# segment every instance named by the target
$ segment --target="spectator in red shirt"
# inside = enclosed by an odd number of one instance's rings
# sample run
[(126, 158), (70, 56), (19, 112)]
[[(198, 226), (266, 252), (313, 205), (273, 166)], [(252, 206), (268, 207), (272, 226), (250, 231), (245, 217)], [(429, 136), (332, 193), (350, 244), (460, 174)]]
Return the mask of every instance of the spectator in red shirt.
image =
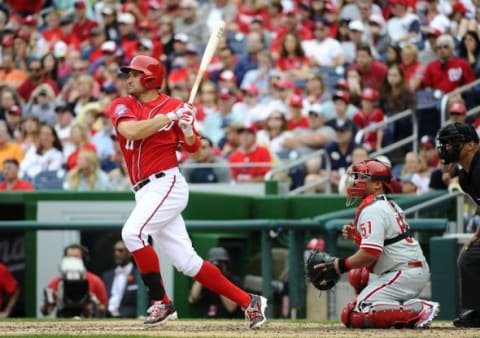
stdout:
[(302, 115), (303, 101), (302, 96), (294, 94), (289, 98), (288, 102), (290, 117), (287, 121), (287, 126), (288, 130), (294, 130), (298, 128), (309, 128), (309, 121), (307, 117)]
[[(90, 296), (97, 305), (99, 314), (101, 315), (105, 312), (108, 299), (105, 285), (99, 276), (98, 276), (88, 271), (86, 273), (86, 278), (88, 281), (88, 287)], [(61, 277), (59, 275), (52, 278), (49, 282), (45, 291), (52, 298), (46, 297), (45, 302), (42, 306), (41, 309), (42, 314), (47, 315), (53, 311), (56, 305), (56, 295)], [(88, 249), (81, 245), (77, 244), (71, 244), (64, 249), (64, 257), (76, 257), (82, 259), (85, 265), (88, 264), (89, 257), (88, 256)], [(85, 308), (86, 315), (91, 315), (89, 308)]]
[(74, 14), (76, 19), (73, 28), (73, 33), (78, 39), (82, 43), (89, 39), (89, 35), (91, 30), (99, 24), (92, 20), (87, 17), (86, 9), (87, 3), (83, 0), (76, 0), (74, 3), (74, 10), (75, 8)]
[(279, 56), (276, 60), (275, 65), (276, 69), (289, 75), (293, 80), (306, 79), (311, 74), (310, 61), (306, 55), (301, 43), (300, 37), (294, 33), (287, 33), (282, 40), (280, 48)]
[(89, 137), (89, 133), (86, 128), (82, 124), (77, 123), (72, 126), (71, 131), (71, 135), (72, 141), (75, 145), (75, 149), (68, 157), (66, 162), (66, 166), (69, 171), (77, 166), (77, 161), (79, 153), (83, 150), (90, 150), (96, 152), (96, 147), (90, 143)]
[(445, 93), (448, 93), (457, 88), (467, 84), (475, 80), (475, 77), (470, 65), (467, 60), (455, 57), (454, 52), (454, 39), (449, 35), (441, 35), (436, 41), (436, 45), (435, 46), (438, 59), (428, 64), (423, 79), (423, 86), (427, 88), (431, 88), (435, 90), (440, 90)]
[[(6, 265), (0, 263), (0, 318), (5, 318), (9, 317), (19, 297), (20, 291), (18, 284), (16, 280), (11, 273)], [(4, 308), (3, 304), (3, 296), (4, 294), (8, 295), (8, 301)]]
[(25, 102), (28, 102), (33, 91), (36, 87), (43, 83), (47, 84), (51, 86), (56, 95), (58, 95), (59, 91), (58, 87), (55, 81), (51, 78), (45, 76), (44, 71), (41, 60), (37, 59), (32, 59), (29, 64), (29, 75), (27, 79), (18, 87), (17, 92)]
[[(3, 170), (4, 182), (0, 183), (0, 190), (13, 191), (30, 191), (34, 190), (33, 185), (25, 180), (19, 179), (18, 175), (19, 169), (19, 162), (15, 159), (8, 159), (3, 162)], [(1, 307), (1, 300), (0, 305)], [(0, 295), (1, 298), (1, 292)]]
[(385, 78), (387, 71), (387, 66), (380, 62), (373, 59), (370, 46), (367, 44), (362, 44), (357, 47), (356, 56), (356, 62), (352, 65), (359, 71), (364, 88), (370, 88), (378, 91)]
[[(361, 108), (352, 118), (359, 129), (365, 128), (375, 123), (383, 121), (384, 117), (383, 110), (374, 107), (378, 99), (378, 92), (375, 90), (370, 88), (366, 88), (362, 91), (361, 98)], [(383, 131), (380, 129), (365, 133), (363, 137), (363, 146), (371, 151), (382, 149)]]
[(231, 165), (244, 163), (249, 164), (261, 164), (258, 166), (234, 167), (231, 168), (232, 178), (238, 182), (262, 182), (266, 173), (271, 169), (271, 155), (269, 149), (263, 146), (257, 145), (256, 138), (256, 132), (255, 128), (250, 127), (246, 127), (241, 130), (240, 141), (240, 148), (232, 153), (229, 159)]

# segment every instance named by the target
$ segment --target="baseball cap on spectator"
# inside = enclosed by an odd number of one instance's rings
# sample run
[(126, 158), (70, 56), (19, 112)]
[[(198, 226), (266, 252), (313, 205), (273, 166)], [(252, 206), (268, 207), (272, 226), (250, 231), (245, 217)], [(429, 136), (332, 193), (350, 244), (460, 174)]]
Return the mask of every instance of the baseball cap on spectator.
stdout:
[(8, 111), (9, 114), (20, 116), (22, 115), (22, 111), (21, 107), (17, 105), (13, 105)]
[(294, 7), (292, 8), (291, 8), (285, 11), (285, 15), (290, 16), (288, 15), (292, 16), (296, 16), (298, 13), (298, 9)]
[(115, 9), (113, 7), (106, 5), (104, 5), (101, 10), (101, 14), (111, 16), (109, 15), (114, 15), (115, 13)]
[(353, 132), (356, 128), (352, 120), (337, 120), (334, 127), (335, 131), (342, 132), (347, 131), (351, 131)]
[(457, 12), (463, 14), (467, 13), (468, 11), (468, 10), (465, 6), (461, 1), (456, 1), (452, 6), (452, 10), (453, 12)]
[(117, 46), (115, 42), (110, 40), (102, 43), (101, 47), (101, 51), (104, 53), (107, 53), (112, 54), (116, 52), (117, 48)]
[(179, 6), (181, 8), (198, 8), (198, 5), (197, 1), (193, 0), (181, 0)]
[(81, 0), (78, 0), (74, 2), (74, 7), (78, 9), (84, 9), (86, 8), (86, 4), (85, 2)]
[(328, 1), (325, 5), (325, 10), (328, 12), (335, 13), (337, 9), (336, 8), (334, 4), (332, 2)]
[(54, 57), (57, 58), (62, 58), (66, 56), (68, 48), (67, 44), (63, 41), (59, 40), (61, 41), (57, 41), (54, 45), (53, 52)]
[(361, 99), (374, 102), (378, 99), (378, 92), (375, 90), (371, 88), (365, 88), (360, 95)]
[(323, 116), (323, 110), (321, 104), (317, 103), (314, 103), (316, 104), (312, 104), (308, 109), (308, 112), (309, 116)]
[(291, 95), (288, 102), (290, 106), (300, 108), (304, 107), (303, 106), (303, 98), (299, 95)]
[(384, 27), (385, 23), (385, 21), (382, 15), (374, 13), (369, 18), (369, 23), (371, 24), (375, 24), (381, 27)]
[(330, 24), (328, 20), (324, 17), (320, 16), (320, 17), (315, 18), (315, 26), (323, 26), (328, 27)]
[(256, 135), (257, 129), (258, 129), (255, 124), (248, 124), (250, 125), (246, 125), (239, 129), (238, 131), (241, 133), (247, 132), (252, 134), (255, 135)]
[(185, 53), (190, 54), (195, 54), (195, 55), (199, 54), (199, 51), (196, 45), (194, 44), (187, 44), (185, 51)]
[(113, 94), (118, 92), (117, 89), (117, 87), (112, 83), (106, 83), (101, 86), (101, 92), (103, 92), (107, 94)]
[(463, 103), (459, 102), (456, 102), (452, 104), (449, 109), (449, 114), (452, 115), (465, 115), (466, 111), (466, 107)]
[(24, 18), (23, 18), (22, 22), (24, 25), (35, 26), (37, 25), (37, 20), (33, 15), (29, 15)]
[(425, 31), (427, 36), (428, 37), (432, 37), (436, 38), (442, 35), (442, 31), (438, 29), (430, 27), (427, 27)]
[(188, 41), (188, 35), (187, 35), (183, 33), (179, 33), (174, 35), (174, 41), (178, 41), (180, 42), (187, 43)]
[(55, 112), (59, 113), (60, 112), (64, 112), (70, 110), (70, 106), (66, 101), (62, 100), (58, 100), (55, 105)]
[(234, 73), (230, 70), (224, 70), (226, 71), (222, 71), (219, 75), (218, 80), (221, 81), (236, 82), (236, 77)]
[(347, 105), (350, 101), (349, 93), (345, 91), (340, 90), (336, 90), (338, 91), (335, 91), (332, 97), (333, 102), (334, 101), (339, 100), (339, 99), (344, 101)]
[(259, 94), (259, 90), (257, 86), (253, 85), (248, 85), (241, 89), (243, 90), (245, 94), (257, 95)]
[(363, 23), (359, 20), (352, 20), (348, 25), (348, 29), (354, 31), (364, 32), (365, 29)]
[(2, 41), (2, 46), (7, 47), (14, 45), (15, 35), (7, 35), (6, 37), (5, 35)]
[(397, 4), (405, 6), (409, 5), (408, 4), (407, 0), (390, 0), (390, 4), (392, 5)]
[(2, 31), (4, 34), (7, 33), (16, 33), (18, 30), (18, 28), (14, 25), (9, 22), (3, 27)]
[(344, 79), (340, 79), (336, 82), (335, 87), (335, 89), (343, 90), (347, 90), (348, 92), (349, 88), (348, 81)]
[(117, 18), (118, 23), (121, 24), (134, 24), (135, 22), (135, 17), (133, 14), (126, 12), (128, 13), (120, 13)]
[(149, 1), (148, 2), (148, 8), (150, 9), (157, 10), (161, 9), (161, 3), (159, 1), (155, 0), (151, 0)]
[(152, 40), (144, 38), (140, 38), (142, 39), (139, 39), (139, 45), (148, 50), (152, 50), (153, 48), (153, 44)]
[(219, 97), (221, 99), (227, 100), (235, 97), (235, 93), (231, 90), (227, 88), (223, 88), (220, 90)]
[(274, 87), (281, 89), (287, 88), (294, 89), (295, 87), (295, 85), (293, 81), (288, 79), (281, 79), (276, 82), (275, 81)]
[(140, 22), (138, 26), (139, 29), (142, 30), (150, 30), (154, 29), (154, 28), (149, 21), (145, 20), (141, 22)]
[(420, 140), (420, 147), (425, 148), (432, 149), (430, 148), (435, 148), (435, 140), (432, 136), (428, 135), (423, 135)]

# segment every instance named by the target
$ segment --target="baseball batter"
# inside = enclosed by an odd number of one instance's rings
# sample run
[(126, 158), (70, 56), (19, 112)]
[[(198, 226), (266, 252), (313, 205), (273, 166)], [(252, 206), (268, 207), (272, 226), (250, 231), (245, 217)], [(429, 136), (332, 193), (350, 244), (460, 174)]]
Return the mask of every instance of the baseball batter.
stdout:
[(177, 313), (164, 288), (157, 254), (147, 241), (150, 235), (170, 259), (175, 267), (186, 275), (192, 277), (206, 287), (232, 300), (244, 309), (250, 328), (259, 328), (266, 320), (264, 312), (268, 302), (264, 297), (249, 294), (237, 287), (224, 277), (216, 266), (200, 258), (192, 246), (181, 213), (188, 203), (188, 187), (178, 168), (176, 152), (179, 145), (189, 153), (196, 153), (200, 146), (200, 138), (193, 126), (195, 112), (192, 106), (159, 92), (165, 76), (165, 69), (159, 61), (149, 56), (136, 55), (122, 71), (128, 74), (127, 83), (128, 96), (114, 100), (109, 109), (127, 166), (129, 175), (135, 195), (136, 205), (123, 227), (122, 236), (126, 246), (134, 258), (148, 291), (151, 303), (145, 323), (149, 325), (162, 324), (169, 320), (177, 318)]
[[(418, 242), (412, 237), (403, 211), (395, 202), (390, 200), (385, 193), (391, 191), (390, 184), (391, 176), (389, 168), (379, 161), (371, 160), (354, 163), (347, 190), (347, 205), (351, 205), (354, 200), (363, 199), (357, 209), (353, 223), (345, 225), (343, 229), (343, 236), (347, 239), (355, 240), (359, 247), (358, 251), (352, 256), (334, 260), (334, 267), (338, 274), (349, 271), (349, 280), (358, 296), (344, 308), (342, 314), (342, 321), (347, 327), (358, 328), (374, 328), (403, 327), (420, 328), (429, 326), (439, 308), (439, 303), (414, 298), (418, 296), (430, 278), (429, 268)], [(324, 268), (324, 264), (319, 264), (318, 268)]]

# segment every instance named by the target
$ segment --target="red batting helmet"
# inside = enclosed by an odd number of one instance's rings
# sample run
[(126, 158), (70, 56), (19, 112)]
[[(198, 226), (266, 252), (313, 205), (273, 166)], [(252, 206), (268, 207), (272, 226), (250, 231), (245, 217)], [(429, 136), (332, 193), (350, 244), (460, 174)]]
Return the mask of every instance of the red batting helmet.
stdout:
[(143, 86), (148, 89), (161, 88), (165, 74), (165, 69), (162, 63), (161, 63), (156, 59), (152, 57), (144, 55), (138, 55), (133, 58), (128, 66), (121, 67), (121, 71), (127, 73), (133, 70), (139, 71), (143, 73), (140, 79)]
[(353, 164), (352, 171), (350, 175), (347, 187), (347, 206), (352, 205), (356, 199), (365, 197), (366, 193), (367, 183), (370, 181), (382, 181), (384, 185), (384, 189), (388, 192), (393, 191), (390, 185), (391, 179), (391, 173), (389, 168), (381, 162), (376, 160), (370, 160), (366, 161), (363, 161)]

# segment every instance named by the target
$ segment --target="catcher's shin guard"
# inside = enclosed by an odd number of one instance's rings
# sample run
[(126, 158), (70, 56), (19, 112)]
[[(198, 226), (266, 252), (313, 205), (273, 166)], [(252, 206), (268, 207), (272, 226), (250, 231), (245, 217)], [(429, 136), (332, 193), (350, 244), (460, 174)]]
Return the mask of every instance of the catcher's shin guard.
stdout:
[(378, 328), (383, 329), (393, 327), (409, 327), (413, 328), (424, 308), (423, 302), (417, 299), (406, 301), (403, 305), (396, 303), (375, 302), (364, 311), (368, 312), (360, 312), (351, 310), (350, 302), (344, 309), (342, 315), (342, 321), (347, 327), (356, 328)]
[(350, 270), (348, 274), (348, 278), (349, 282), (354, 289), (357, 295), (363, 290), (368, 283), (370, 273), (368, 269), (364, 267), (365, 268), (359, 268)]

